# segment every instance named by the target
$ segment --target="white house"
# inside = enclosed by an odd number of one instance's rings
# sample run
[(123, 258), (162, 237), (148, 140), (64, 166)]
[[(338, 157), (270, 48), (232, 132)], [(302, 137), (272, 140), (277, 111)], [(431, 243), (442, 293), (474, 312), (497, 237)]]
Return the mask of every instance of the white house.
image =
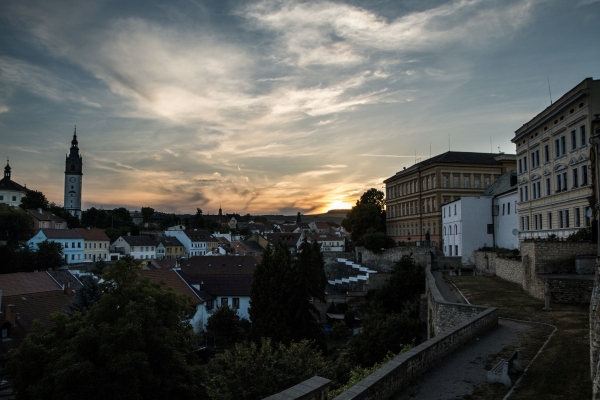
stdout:
[(209, 232), (205, 230), (169, 230), (165, 231), (165, 236), (175, 237), (182, 243), (185, 248), (187, 257), (198, 256), (204, 255), (212, 251), (212, 249), (217, 247), (217, 239)]
[(111, 251), (120, 253), (122, 255), (129, 255), (136, 259), (142, 260), (149, 259), (154, 259), (156, 256), (156, 248), (157, 242), (148, 236), (121, 236), (116, 241), (111, 244)]
[(485, 246), (514, 249), (518, 247), (518, 218), (516, 212), (517, 188), (516, 171), (510, 171), (497, 179), (481, 196), (465, 197), (442, 206), (442, 228), (443, 250), (445, 256), (461, 256), (463, 264), (472, 264), (473, 251)]
[(66, 264), (80, 263), (84, 261), (84, 238), (76, 229), (40, 229), (27, 243), (30, 249), (36, 251), (38, 250), (38, 244), (46, 240), (53, 242), (60, 243), (62, 247), (64, 259)]
[(298, 250), (305, 236), (310, 244), (316, 241), (320, 246), (321, 252), (345, 252), (345, 237), (337, 236), (329, 234), (308, 233), (304, 232), (299, 238), (297, 244), (296, 243)]
[(4, 203), (10, 206), (15, 207), (19, 206), (23, 197), (25, 197), (29, 189), (11, 180), (11, 168), (7, 160), (7, 164), (4, 169), (4, 177), (0, 181), (0, 203)]

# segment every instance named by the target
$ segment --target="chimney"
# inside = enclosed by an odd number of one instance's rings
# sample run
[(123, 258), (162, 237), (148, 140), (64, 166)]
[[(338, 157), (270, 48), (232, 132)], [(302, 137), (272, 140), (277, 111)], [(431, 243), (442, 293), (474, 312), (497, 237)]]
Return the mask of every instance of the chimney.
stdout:
[(16, 316), (15, 305), (11, 304), (8, 304), (6, 308), (6, 319), (11, 325), (15, 325), (16, 323)]

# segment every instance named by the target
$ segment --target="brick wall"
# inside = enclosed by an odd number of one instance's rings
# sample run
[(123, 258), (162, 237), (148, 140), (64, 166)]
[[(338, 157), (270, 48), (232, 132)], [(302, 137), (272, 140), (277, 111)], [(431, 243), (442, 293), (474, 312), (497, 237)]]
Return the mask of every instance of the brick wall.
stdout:
[(575, 304), (586, 304), (590, 302), (594, 286), (594, 281), (593, 277), (583, 276), (576, 275), (577, 279), (566, 277), (555, 278), (550, 276), (546, 276), (551, 296), (551, 301), (556, 303)]
[(522, 262), (519, 260), (510, 259), (499, 257), (494, 256), (494, 270), (496, 275), (501, 278), (508, 281), (515, 283), (521, 284), (524, 280), (524, 270), (522, 267)]
[(590, 242), (531, 242), (525, 241), (520, 243), (520, 252), (522, 256), (529, 255), (535, 273), (540, 274), (554, 274), (575, 273), (575, 265), (574, 260), (575, 256), (595, 255), (597, 250), (595, 244)]

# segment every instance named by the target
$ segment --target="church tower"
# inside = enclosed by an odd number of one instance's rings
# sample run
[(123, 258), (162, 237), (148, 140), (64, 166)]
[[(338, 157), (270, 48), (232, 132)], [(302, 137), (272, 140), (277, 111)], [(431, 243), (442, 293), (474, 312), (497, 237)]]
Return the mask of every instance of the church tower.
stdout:
[(80, 219), (81, 217), (81, 203), (82, 181), (82, 158), (79, 152), (77, 137), (75, 129), (71, 143), (70, 152), (66, 157), (65, 168), (64, 205), (65, 210)]

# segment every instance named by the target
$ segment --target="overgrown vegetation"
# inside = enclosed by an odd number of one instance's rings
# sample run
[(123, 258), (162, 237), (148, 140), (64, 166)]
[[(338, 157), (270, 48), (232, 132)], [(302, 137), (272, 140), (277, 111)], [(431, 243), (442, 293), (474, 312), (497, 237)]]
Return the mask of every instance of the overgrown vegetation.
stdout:
[(516, 257), (520, 255), (519, 249), (511, 249), (499, 247), (495, 247), (483, 246), (478, 249), (478, 251), (493, 252), (494, 252), (499, 256), (508, 257), (513, 258), (511, 257)]

